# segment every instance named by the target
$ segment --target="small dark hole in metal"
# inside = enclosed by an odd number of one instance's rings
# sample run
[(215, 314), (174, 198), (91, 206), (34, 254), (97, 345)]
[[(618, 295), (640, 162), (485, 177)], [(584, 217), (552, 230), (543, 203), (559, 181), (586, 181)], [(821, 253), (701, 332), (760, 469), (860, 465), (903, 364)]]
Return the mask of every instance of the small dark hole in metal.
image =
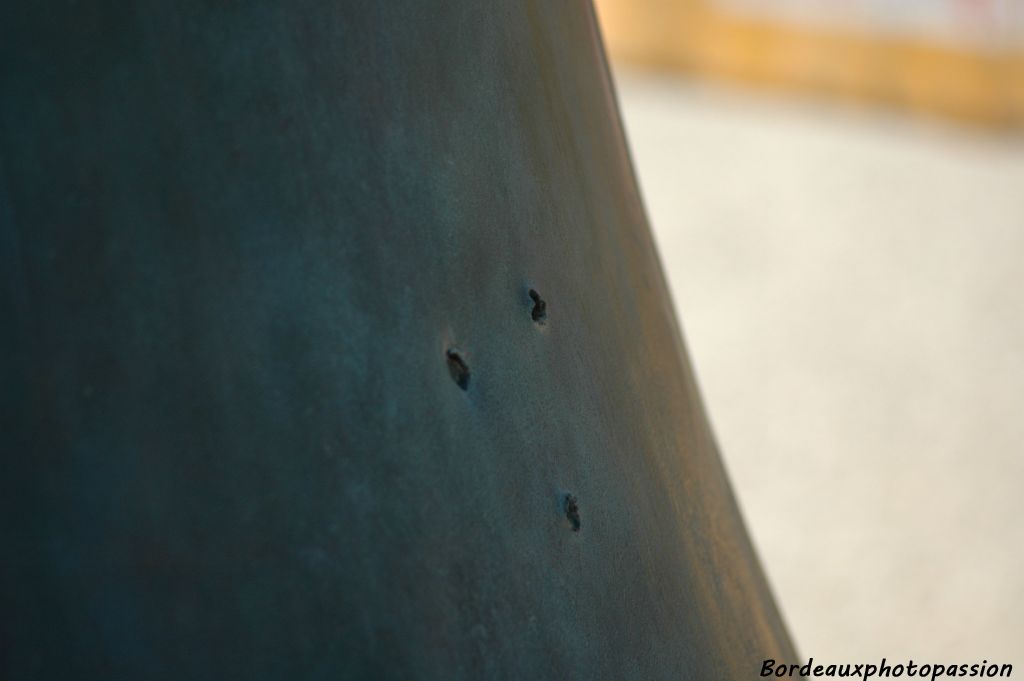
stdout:
[(546, 309), (546, 303), (535, 289), (529, 289), (529, 295), (534, 304), (531, 313), (532, 320), (539, 324), (544, 324), (547, 316)]
[(578, 503), (576, 499), (572, 494), (567, 494), (564, 500), (564, 512), (571, 525), (572, 531), (579, 532), (581, 525), (581, 521)]
[(468, 366), (457, 350), (453, 349), (449, 349), (446, 353), (448, 367), (453, 381), (464, 391), (468, 389), (470, 377), (470, 371)]

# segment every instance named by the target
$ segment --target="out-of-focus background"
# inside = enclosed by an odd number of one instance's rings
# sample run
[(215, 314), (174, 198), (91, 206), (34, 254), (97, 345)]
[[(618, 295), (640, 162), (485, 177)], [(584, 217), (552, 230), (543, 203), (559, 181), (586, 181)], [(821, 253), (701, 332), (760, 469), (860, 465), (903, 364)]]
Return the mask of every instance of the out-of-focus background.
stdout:
[(802, 655), (825, 661), (919, 660), (943, 663), (1008, 662), (1024, 668), (1024, 134), (1024, 3), (1017, 0), (597, 0), (636, 168), (707, 406), (755, 543)]

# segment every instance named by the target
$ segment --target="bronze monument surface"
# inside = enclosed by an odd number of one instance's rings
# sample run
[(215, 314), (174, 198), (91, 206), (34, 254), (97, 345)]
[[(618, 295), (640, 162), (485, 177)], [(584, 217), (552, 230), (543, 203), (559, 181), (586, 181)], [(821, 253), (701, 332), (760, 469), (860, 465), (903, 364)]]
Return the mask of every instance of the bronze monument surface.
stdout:
[(14, 3), (0, 11), (0, 257), (2, 272), (0, 559), (0, 677), (7, 679), (747, 679), (757, 675), (762, 658), (793, 659), (790, 643), (749, 542), (705, 417), (632, 173), (594, 15), (588, 2), (315, 2)]

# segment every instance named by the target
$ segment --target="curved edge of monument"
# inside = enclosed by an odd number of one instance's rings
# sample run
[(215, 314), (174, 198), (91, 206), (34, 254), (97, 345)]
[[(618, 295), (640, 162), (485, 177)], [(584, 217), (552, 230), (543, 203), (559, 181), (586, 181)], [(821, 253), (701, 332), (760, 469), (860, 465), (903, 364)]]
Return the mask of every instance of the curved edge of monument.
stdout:
[(0, 25), (0, 252), (3, 306), (0, 512), (4, 554), (0, 562), (3, 678), (747, 679), (758, 673), (762, 659), (794, 660), (791, 644), (749, 541), (708, 426), (637, 190), (592, 9), (587, 2), (326, 3), (136, 3), (5, 7)]

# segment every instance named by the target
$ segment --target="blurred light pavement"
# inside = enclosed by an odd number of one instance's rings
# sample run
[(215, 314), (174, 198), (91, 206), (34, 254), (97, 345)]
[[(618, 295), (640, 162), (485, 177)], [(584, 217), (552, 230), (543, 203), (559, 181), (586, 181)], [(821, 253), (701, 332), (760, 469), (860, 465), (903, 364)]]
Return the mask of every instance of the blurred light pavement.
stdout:
[(801, 654), (826, 662), (928, 661), (942, 663), (1009, 662), (1024, 667), (1024, 140), (901, 118), (897, 114), (863, 113), (760, 96), (625, 71), (616, 74), (620, 102), (642, 190), (707, 407), (749, 528)]

